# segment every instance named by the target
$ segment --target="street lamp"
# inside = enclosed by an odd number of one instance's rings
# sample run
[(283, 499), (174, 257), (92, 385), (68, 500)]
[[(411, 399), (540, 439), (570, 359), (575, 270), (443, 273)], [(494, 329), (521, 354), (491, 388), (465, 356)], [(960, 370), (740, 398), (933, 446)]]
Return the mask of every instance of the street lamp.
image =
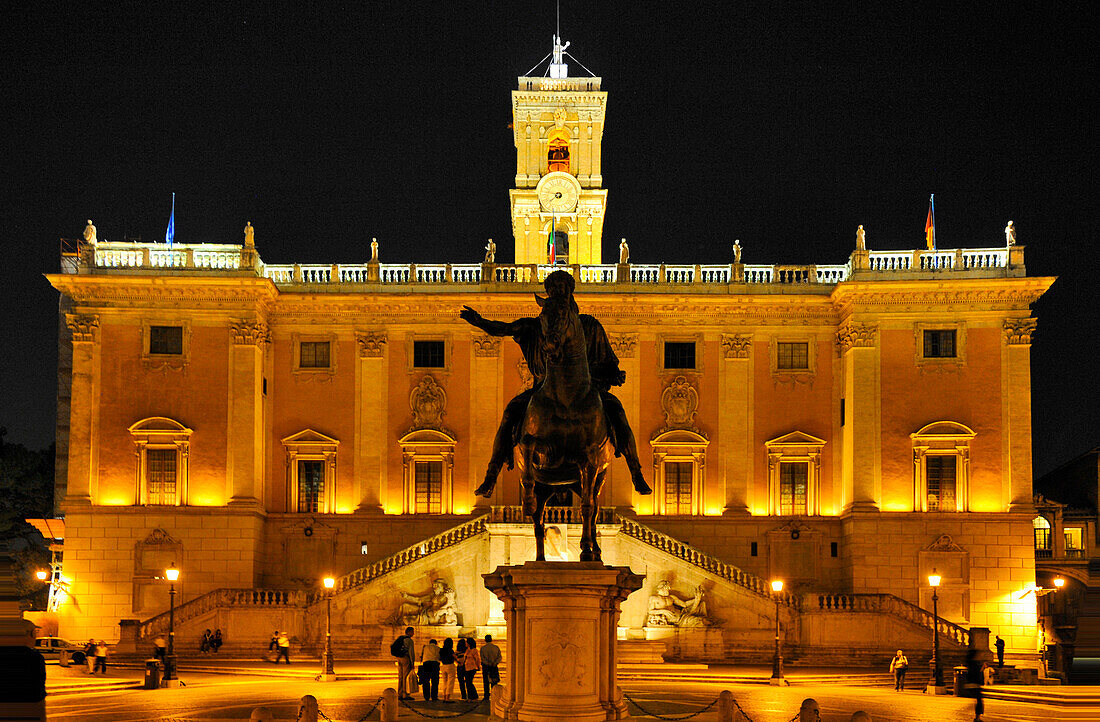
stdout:
[(929, 664), (932, 675), (932, 679), (926, 691), (936, 694), (942, 694), (946, 692), (943, 677), (943, 672), (940, 659), (939, 649), (938, 597), (937, 590), (942, 577), (934, 569), (928, 577), (928, 583), (932, 588), (933, 614), (934, 620), (933, 653)]
[(48, 576), (48, 572), (44, 570), (36, 570), (36, 576), (39, 581), (45, 582)]
[(783, 590), (784, 582), (781, 580), (772, 580), (771, 585), (775, 602), (775, 620), (776, 624), (775, 631), (775, 645), (773, 661), (773, 669), (769, 684), (773, 686), (789, 686), (789, 681), (784, 678), (783, 673), (780, 639), (780, 611), (779, 607), (780, 601), (780, 594)]
[(1057, 589), (1061, 589), (1065, 584), (1065, 580), (1062, 578), (1054, 578), (1053, 583)]
[(335, 578), (330, 577), (323, 578), (323, 585), (326, 591), (326, 635), (325, 646), (322, 659), (322, 673), (319, 677), (320, 681), (335, 681), (336, 677), (334, 672), (331, 639), (331, 597), (335, 582)]
[(170, 607), (168, 645), (165, 659), (163, 683), (165, 687), (173, 687), (178, 686), (178, 680), (176, 676), (176, 659), (174, 653), (174, 600), (176, 591), (174, 586), (179, 577), (179, 572), (174, 563), (165, 571), (165, 577), (170, 581)]

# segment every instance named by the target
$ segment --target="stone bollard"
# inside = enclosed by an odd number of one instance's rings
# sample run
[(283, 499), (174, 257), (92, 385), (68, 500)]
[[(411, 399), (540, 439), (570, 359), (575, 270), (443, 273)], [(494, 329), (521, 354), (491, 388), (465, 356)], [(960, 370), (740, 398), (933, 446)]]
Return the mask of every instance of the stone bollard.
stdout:
[(380, 715), (381, 722), (396, 722), (398, 718), (398, 704), (397, 693), (394, 688), (385, 688), (382, 694), (382, 700), (379, 705)]
[(734, 716), (736, 708), (733, 696), (731, 692), (727, 690), (723, 690), (718, 697), (718, 722), (734, 722)]
[(317, 699), (312, 695), (306, 695), (301, 698), (297, 719), (297, 722), (318, 722), (318, 715), (319, 709)]
[(813, 698), (807, 698), (802, 703), (799, 712), (798, 722), (818, 722), (820, 719), (820, 712), (818, 703)]
[(265, 707), (257, 707), (252, 710), (249, 720), (252, 722), (273, 722), (275, 718), (271, 710)]
[(867, 713), (863, 711), (857, 711), (850, 717), (850, 722), (872, 722), (871, 716)]

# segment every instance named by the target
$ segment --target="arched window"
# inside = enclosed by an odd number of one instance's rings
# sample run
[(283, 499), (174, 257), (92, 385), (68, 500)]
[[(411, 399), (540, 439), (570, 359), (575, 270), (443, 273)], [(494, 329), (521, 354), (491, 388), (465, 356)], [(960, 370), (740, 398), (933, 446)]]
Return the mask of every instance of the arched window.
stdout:
[(188, 465), (191, 429), (172, 419), (164, 417), (149, 417), (133, 424), (128, 429), (137, 448), (137, 504), (142, 505), (163, 505), (172, 506), (185, 505), (187, 497)]
[(569, 136), (568, 131), (564, 129), (554, 129), (547, 137), (547, 162), (548, 172), (561, 171), (570, 173), (570, 159)]
[(1035, 554), (1037, 558), (1048, 558), (1052, 556), (1051, 530), (1051, 524), (1045, 517), (1038, 515), (1033, 520), (1034, 540)]
[(977, 435), (968, 426), (952, 421), (939, 421), (927, 425), (911, 435), (914, 467), (914, 510), (934, 512), (968, 512), (969, 492), (970, 442)]

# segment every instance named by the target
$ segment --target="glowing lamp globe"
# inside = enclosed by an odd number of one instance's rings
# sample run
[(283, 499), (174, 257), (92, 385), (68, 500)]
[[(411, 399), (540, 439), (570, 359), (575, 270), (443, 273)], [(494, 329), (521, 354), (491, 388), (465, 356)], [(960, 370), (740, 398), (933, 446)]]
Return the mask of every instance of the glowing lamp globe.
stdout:
[(941, 578), (942, 577), (934, 572), (928, 576), (928, 582), (930, 586), (934, 587), (938, 587), (940, 584)]
[(179, 570), (173, 565), (166, 570), (165, 575), (169, 581), (174, 582), (179, 578)]
[(1064, 586), (1065, 582), (1064, 578), (1054, 578), (1053, 582), (1056, 588), (1060, 589)]
[(48, 574), (45, 570), (39, 570), (36, 572), (36, 576), (39, 581), (46, 581)]
[(784, 582), (780, 580), (775, 580), (771, 582), (771, 587), (773, 591), (777, 593), (782, 591), (784, 584)]
[(323, 580), (323, 584), (326, 589), (330, 589), (334, 588), (335, 579), (331, 577), (325, 577)]

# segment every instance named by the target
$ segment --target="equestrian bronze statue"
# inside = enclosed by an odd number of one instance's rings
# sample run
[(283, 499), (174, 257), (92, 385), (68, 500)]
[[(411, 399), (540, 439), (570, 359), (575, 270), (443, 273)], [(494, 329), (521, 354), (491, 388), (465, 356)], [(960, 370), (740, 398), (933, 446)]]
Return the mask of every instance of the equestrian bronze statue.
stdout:
[(597, 499), (612, 455), (624, 455), (635, 489), (641, 494), (652, 493), (644, 479), (633, 436), (621, 404), (609, 389), (626, 381), (603, 328), (595, 318), (580, 314), (573, 296), (575, 281), (566, 271), (554, 271), (545, 278), (546, 299), (535, 295), (541, 310), (537, 317), (505, 322), (487, 320), (467, 306), (460, 313), (461, 318), (492, 336), (511, 336), (518, 343), (535, 381), (532, 388), (519, 394), (508, 404), (496, 435), (486, 477), (475, 493), (489, 498), (504, 464), (511, 468), (518, 457), (525, 511), (535, 524), (536, 560), (544, 561), (544, 511), (547, 500), (557, 491), (567, 489), (580, 496), (582, 517), (581, 561), (601, 561), (595, 530)]

